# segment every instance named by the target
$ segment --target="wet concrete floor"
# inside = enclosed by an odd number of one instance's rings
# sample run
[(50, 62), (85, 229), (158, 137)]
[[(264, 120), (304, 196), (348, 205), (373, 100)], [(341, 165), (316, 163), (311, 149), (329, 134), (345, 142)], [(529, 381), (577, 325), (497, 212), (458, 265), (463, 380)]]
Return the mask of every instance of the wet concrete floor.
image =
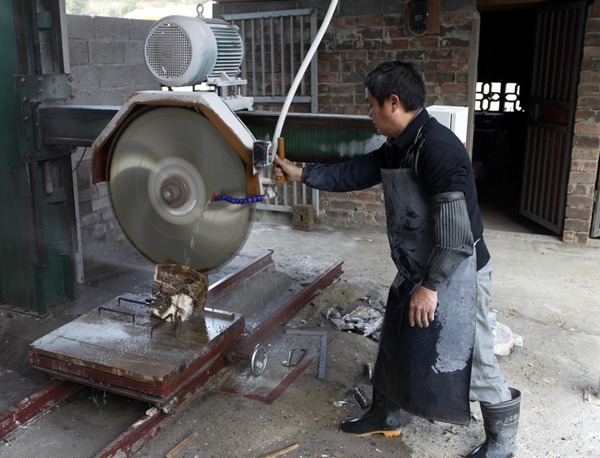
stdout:
[[(327, 373), (323, 381), (316, 378), (318, 339), (308, 336), (299, 341), (283, 334), (266, 343), (270, 364), (262, 377), (252, 377), (245, 363), (233, 365), (213, 377), (205, 390), (170, 416), (161, 434), (135, 456), (161, 457), (195, 431), (199, 435), (177, 456), (184, 457), (257, 456), (295, 444), (299, 446), (285, 455), (292, 457), (354, 457), (377, 456), (428, 457), (456, 457), (463, 456), (484, 437), (478, 405), (472, 404), (473, 420), (467, 428), (431, 422), (406, 414), (401, 438), (352, 438), (339, 432), (339, 421), (363, 412), (350, 393), (359, 385), (370, 395), (365, 378), (365, 365), (373, 360), (377, 343), (362, 336), (333, 330), (320, 312), (333, 305), (344, 307), (361, 298), (383, 301), (394, 274), (384, 231), (377, 229), (353, 230), (318, 227), (312, 232), (293, 231), (286, 219), (275, 217), (257, 221), (240, 255), (215, 275), (222, 275), (273, 248), (278, 288), (287, 288), (292, 283), (304, 283), (337, 261), (344, 261), (342, 278), (296, 317), (290, 325), (328, 331)], [(600, 407), (583, 401), (584, 390), (598, 388), (600, 369), (600, 247), (581, 248), (565, 246), (555, 237), (538, 234), (507, 221), (491, 222), (485, 235), (496, 265), (492, 306), (499, 320), (524, 339), (522, 345), (499, 359), (508, 382), (522, 391), (523, 397), (518, 457), (555, 457), (600, 456)], [(48, 377), (31, 368), (27, 355), (28, 344), (122, 293), (148, 293), (154, 266), (130, 249), (86, 259), (86, 284), (77, 285), (77, 300), (56, 307), (44, 317), (24, 314), (10, 308), (0, 308), (0, 411), (4, 411), (48, 382)], [(87, 457), (93, 454), (143, 414), (149, 405), (85, 387), (70, 401), (0, 443), (0, 457)], [(313, 360), (289, 387), (269, 403), (263, 401), (289, 372), (283, 364), (291, 348), (306, 347)], [(260, 308), (261, 299), (249, 300), (260, 292), (238, 291), (235, 302), (243, 308)]]

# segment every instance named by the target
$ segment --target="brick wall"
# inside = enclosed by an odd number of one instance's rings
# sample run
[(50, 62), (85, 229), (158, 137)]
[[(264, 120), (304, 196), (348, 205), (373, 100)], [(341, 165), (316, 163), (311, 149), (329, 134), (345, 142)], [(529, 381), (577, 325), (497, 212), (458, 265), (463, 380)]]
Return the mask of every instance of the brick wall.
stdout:
[[(333, 19), (328, 31), (325, 35), (318, 55), (319, 73), (319, 112), (343, 114), (368, 114), (368, 108), (364, 101), (364, 87), (362, 83), (367, 72), (381, 62), (388, 60), (401, 60), (413, 62), (423, 71), (428, 93), (426, 105), (444, 105), (469, 106), (476, 80), (473, 69), (469, 67), (469, 58), (477, 50), (479, 17), (473, 6), (463, 6), (456, 9), (444, 10), (443, 1), (439, 17), (439, 28), (420, 37), (406, 35), (402, 15), (338, 17)], [(320, 193), (320, 212), (317, 222), (342, 226), (360, 224), (385, 225), (385, 215), (381, 185), (368, 190), (350, 193)]]
[(563, 238), (565, 242), (588, 245), (591, 225), (595, 193), (598, 188), (598, 167), (600, 151), (600, 4), (596, 4), (589, 7), (584, 43), (583, 60), (578, 91), (578, 99), (575, 120), (572, 156), (567, 195), (566, 217)]
[[(154, 21), (131, 20), (118, 18), (79, 16), (69, 15), (67, 23), (70, 66), (72, 81), (72, 104), (89, 105), (120, 106), (134, 91), (154, 89), (159, 89), (159, 85), (154, 81), (144, 62), (143, 47), (146, 35)], [(91, 152), (89, 148), (79, 148), (74, 155), (75, 161), (81, 160), (77, 169), (80, 219), (84, 251), (88, 253), (118, 247), (127, 242), (113, 214), (106, 183), (91, 184)]]

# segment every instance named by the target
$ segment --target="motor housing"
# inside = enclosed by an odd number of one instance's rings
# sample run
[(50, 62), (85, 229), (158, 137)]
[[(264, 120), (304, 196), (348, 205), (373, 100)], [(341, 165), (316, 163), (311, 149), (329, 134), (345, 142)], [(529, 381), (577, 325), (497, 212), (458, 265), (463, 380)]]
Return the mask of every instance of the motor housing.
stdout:
[(145, 40), (144, 53), (146, 63), (151, 73), (161, 85), (173, 87), (191, 86), (224, 78), (231, 79), (239, 75), (243, 56), (243, 43), (236, 27), (222, 20), (199, 17), (169, 16), (157, 21), (150, 30)]

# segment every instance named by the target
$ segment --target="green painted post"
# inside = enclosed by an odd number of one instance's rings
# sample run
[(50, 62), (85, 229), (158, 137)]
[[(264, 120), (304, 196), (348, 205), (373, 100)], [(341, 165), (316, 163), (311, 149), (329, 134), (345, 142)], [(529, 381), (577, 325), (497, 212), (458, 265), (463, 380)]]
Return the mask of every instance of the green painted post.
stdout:
[[(46, 148), (36, 142), (35, 109), (41, 104), (56, 97), (64, 86), (65, 75), (44, 75), (48, 55), (40, 58), (35, 49), (47, 51), (48, 47), (40, 44), (49, 34), (47, 24), (43, 21), (33, 20), (29, 10), (30, 2), (5, 1), (0, 3), (0, 42), (2, 46), (2, 57), (0, 61), (0, 172), (0, 303), (40, 312), (47, 311), (48, 306), (73, 296), (72, 235), (74, 224), (73, 212), (74, 208), (69, 151), (64, 148)], [(58, 1), (38, 1), (38, 13), (47, 18), (49, 13), (57, 10)]]

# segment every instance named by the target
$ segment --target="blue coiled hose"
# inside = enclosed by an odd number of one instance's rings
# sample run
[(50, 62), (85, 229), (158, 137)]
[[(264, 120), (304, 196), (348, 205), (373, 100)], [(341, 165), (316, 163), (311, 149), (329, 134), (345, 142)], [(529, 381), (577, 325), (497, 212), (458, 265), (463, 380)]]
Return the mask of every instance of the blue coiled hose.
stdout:
[(234, 204), (239, 204), (239, 205), (255, 203), (265, 201), (267, 197), (266, 195), (262, 195), (254, 196), (243, 198), (236, 198), (228, 195), (222, 194), (218, 195), (214, 192), (211, 198), (211, 202), (225, 201)]

